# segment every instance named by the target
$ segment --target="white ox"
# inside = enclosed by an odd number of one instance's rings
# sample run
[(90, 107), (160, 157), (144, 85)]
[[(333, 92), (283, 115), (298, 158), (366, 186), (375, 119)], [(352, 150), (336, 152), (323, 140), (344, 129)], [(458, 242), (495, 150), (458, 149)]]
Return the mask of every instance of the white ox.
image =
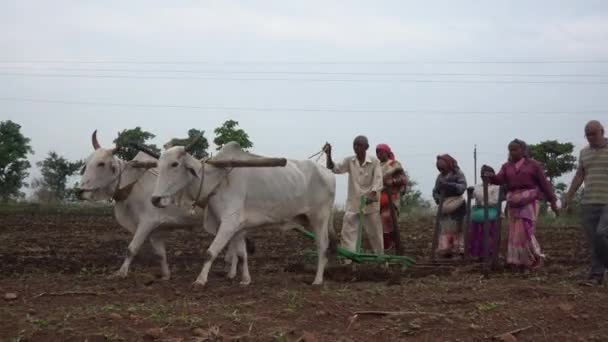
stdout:
[(152, 200), (153, 205), (163, 208), (173, 196), (181, 196), (202, 206), (209, 206), (205, 226), (218, 226), (218, 232), (207, 253), (202, 271), (194, 285), (206, 286), (211, 265), (220, 252), (233, 238), (241, 236), (248, 229), (269, 226), (284, 226), (289, 223), (296, 223), (313, 230), (316, 236), (318, 252), (318, 264), (314, 285), (322, 285), (324, 272), (327, 261), (330, 233), (333, 239), (332, 213), (335, 196), (335, 176), (327, 169), (309, 160), (303, 161), (288, 160), (285, 167), (255, 168), (223, 168), (215, 167), (219, 161), (231, 161), (254, 160), (259, 158), (241, 150), (237, 143), (232, 142), (225, 145), (211, 162), (202, 162), (194, 158), (182, 147), (173, 147), (165, 151), (160, 157), (158, 167), (159, 175)]
[[(134, 235), (128, 247), (127, 255), (123, 264), (116, 276), (123, 277), (127, 276), (132, 261), (147, 238), (150, 242), (155, 252), (160, 258), (162, 277), (166, 280), (170, 278), (170, 271), (167, 260), (165, 245), (166, 233), (169, 228), (193, 229), (201, 226), (203, 214), (199, 211), (198, 216), (193, 216), (188, 209), (173, 205), (160, 209), (153, 206), (150, 201), (157, 178), (157, 171), (149, 169), (158, 161), (142, 151), (130, 162), (126, 162), (115, 156), (116, 149), (103, 149), (98, 142), (95, 130), (92, 137), (93, 146), (95, 150), (87, 159), (82, 171), (81, 188), (78, 197), (83, 200), (96, 201), (115, 199), (114, 211), (118, 223)], [(238, 257), (246, 258), (247, 251), (244, 240), (235, 240), (226, 257), (232, 264), (228, 277), (232, 278), (236, 277)], [(204, 227), (211, 235), (217, 232), (210, 227)], [(141, 166), (148, 163), (148, 167)]]

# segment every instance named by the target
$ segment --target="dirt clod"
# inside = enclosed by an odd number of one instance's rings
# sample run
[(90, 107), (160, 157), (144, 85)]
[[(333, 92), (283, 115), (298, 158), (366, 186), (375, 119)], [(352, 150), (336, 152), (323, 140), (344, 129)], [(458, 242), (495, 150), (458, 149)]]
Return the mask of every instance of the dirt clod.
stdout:
[(197, 329), (193, 329), (192, 334), (197, 337), (204, 337), (208, 336), (208, 332), (206, 330), (199, 328), (195, 328)]
[(4, 299), (8, 301), (13, 301), (19, 298), (19, 295), (16, 293), (7, 293), (4, 295)]
[(153, 340), (157, 340), (161, 338), (163, 334), (163, 330), (159, 328), (152, 328), (145, 331), (145, 338)]
[(118, 321), (118, 320), (122, 320), (123, 318), (123, 316), (117, 313), (112, 313), (108, 316), (112, 319)]
[(85, 342), (106, 342), (107, 340), (106, 336), (101, 334), (94, 334), (96, 335), (91, 335), (85, 338)]
[(514, 335), (510, 334), (505, 334), (498, 337), (498, 341), (505, 342), (517, 342), (518, 340)]

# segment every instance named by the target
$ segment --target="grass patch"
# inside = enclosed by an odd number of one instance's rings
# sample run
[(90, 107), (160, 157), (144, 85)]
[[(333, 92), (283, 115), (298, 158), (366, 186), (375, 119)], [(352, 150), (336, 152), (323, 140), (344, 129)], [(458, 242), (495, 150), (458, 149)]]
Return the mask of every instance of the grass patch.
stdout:
[(106, 305), (105, 305), (100, 309), (104, 312), (109, 313), (113, 313), (119, 311), (120, 309), (119, 307), (113, 304), (108, 304)]
[(481, 312), (489, 312), (493, 311), (506, 304), (507, 303), (495, 302), (484, 302), (486, 303), (482, 303), (476, 304), (476, 306), (477, 310)]
[(151, 311), (150, 319), (158, 323), (163, 323), (167, 322), (170, 318), (171, 314), (171, 310), (165, 306), (163, 305), (159, 305), (154, 308)]
[(31, 323), (39, 327), (40, 328), (46, 328), (50, 326), (50, 322), (48, 320), (40, 319), (34, 319), (36, 320), (32, 320)]
[(284, 290), (279, 296), (279, 298), (286, 300), (287, 304), (287, 307), (285, 311), (292, 313), (296, 312), (297, 311), (302, 307), (302, 301), (298, 292), (297, 291), (289, 290)]

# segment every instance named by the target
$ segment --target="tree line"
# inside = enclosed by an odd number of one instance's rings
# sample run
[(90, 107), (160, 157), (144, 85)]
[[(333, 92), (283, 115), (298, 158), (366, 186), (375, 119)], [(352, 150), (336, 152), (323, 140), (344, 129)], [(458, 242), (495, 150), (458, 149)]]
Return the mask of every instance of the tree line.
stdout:
[[(30, 138), (23, 136), (20, 125), (10, 120), (0, 122), (0, 202), (19, 201), (25, 199), (24, 189), (31, 188), (33, 192), (33, 199), (38, 202), (49, 203), (57, 203), (74, 200), (77, 187), (77, 182), (72, 188), (68, 186), (69, 178), (78, 174), (84, 165), (84, 160), (71, 161), (51, 150), (44, 159), (36, 163), (40, 170), (41, 176), (32, 180), (31, 185), (26, 182), (32, 165), (28, 160), (28, 155), (33, 154)], [(131, 160), (140, 152), (132, 145), (138, 145), (146, 147), (150, 150), (160, 153), (160, 148), (150, 142), (156, 135), (139, 127), (120, 131), (113, 142), (118, 149), (117, 155), (124, 160)], [(213, 140), (217, 150), (221, 149), (227, 142), (236, 141), (245, 150), (252, 148), (253, 144), (245, 131), (239, 127), (239, 122), (232, 120), (228, 120), (214, 130), (215, 136)], [(200, 137), (191, 151), (196, 158), (208, 158), (210, 145), (204, 131), (193, 128), (188, 131), (185, 137), (177, 137), (168, 142), (164, 147), (190, 144), (198, 137)]]

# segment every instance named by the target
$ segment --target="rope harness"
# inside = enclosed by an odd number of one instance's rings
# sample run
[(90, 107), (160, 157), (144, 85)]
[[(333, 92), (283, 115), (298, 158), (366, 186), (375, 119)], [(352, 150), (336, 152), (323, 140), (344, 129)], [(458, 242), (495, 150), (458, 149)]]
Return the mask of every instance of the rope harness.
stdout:
[(230, 173), (232, 172), (233, 168), (231, 168), (225, 173), (223, 177), (212, 189), (207, 196), (205, 196), (201, 201), (201, 195), (202, 195), (205, 177), (205, 166), (210, 158), (206, 158), (201, 161), (201, 180), (199, 184), (199, 187), (197, 195), (195, 199), (191, 205), (190, 213), (193, 217), (196, 213), (196, 207), (202, 208), (206, 208), (210, 200), (216, 193), (216, 192), (222, 184), (224, 180), (227, 180)]

